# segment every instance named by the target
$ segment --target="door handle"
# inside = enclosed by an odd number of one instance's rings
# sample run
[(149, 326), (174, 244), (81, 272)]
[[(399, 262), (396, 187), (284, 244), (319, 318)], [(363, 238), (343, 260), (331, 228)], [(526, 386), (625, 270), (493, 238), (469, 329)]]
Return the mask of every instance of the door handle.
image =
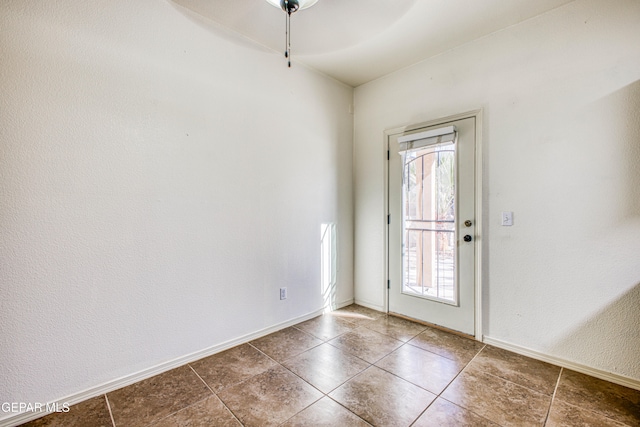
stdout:
[(463, 238), (463, 239), (465, 242), (469, 242), (472, 241), (472, 236), (470, 235), (465, 235)]

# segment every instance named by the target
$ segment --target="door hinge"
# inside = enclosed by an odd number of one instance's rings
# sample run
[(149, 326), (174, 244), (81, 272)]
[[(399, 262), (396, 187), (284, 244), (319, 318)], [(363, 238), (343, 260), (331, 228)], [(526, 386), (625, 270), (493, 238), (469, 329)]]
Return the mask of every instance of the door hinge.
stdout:
[(390, 213), (387, 217), (387, 224), (390, 224)]
[(390, 158), (390, 152), (388, 149), (387, 154), (387, 160), (391, 159)]
[(388, 280), (387, 283), (387, 288), (390, 289), (390, 280)]

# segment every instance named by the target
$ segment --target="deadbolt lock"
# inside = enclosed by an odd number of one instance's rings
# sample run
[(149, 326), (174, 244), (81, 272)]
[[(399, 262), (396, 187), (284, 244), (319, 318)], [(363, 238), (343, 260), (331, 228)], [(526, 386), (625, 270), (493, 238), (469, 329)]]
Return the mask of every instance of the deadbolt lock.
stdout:
[(468, 227), (472, 226), (472, 221), (470, 220), (466, 220), (464, 223), (465, 226)]

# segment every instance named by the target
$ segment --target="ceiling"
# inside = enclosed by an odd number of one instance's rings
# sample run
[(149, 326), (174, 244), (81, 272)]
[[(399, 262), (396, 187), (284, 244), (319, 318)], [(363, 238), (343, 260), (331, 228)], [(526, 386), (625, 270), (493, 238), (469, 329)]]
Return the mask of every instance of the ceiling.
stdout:
[[(355, 87), (481, 37), (554, 9), (574, 0), (320, 0), (313, 7), (294, 13), (291, 18), (291, 37), (293, 65), (300, 62), (349, 85)], [(285, 13), (263, 0), (173, 0), (173, 2), (278, 52), (285, 52)], [(283, 53), (283, 67), (287, 67)]]

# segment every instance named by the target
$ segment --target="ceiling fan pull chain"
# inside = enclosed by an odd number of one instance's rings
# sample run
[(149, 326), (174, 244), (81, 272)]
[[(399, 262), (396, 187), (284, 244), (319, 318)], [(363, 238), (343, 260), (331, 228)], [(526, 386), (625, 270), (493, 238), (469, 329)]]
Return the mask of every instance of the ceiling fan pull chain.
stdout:
[(283, 0), (282, 7), (285, 12), (285, 23), (286, 21), (285, 28), (285, 56), (288, 60), (288, 67), (291, 68), (290, 53), (290, 26), (291, 12), (289, 8), (289, 0)]
[(289, 20), (289, 15), (287, 14), (285, 14), (285, 54), (284, 52), (285, 58), (288, 58), (288, 42), (289, 38), (288, 34)]
[[(317, 0), (279, 0), (279, 3), (281, 8), (285, 13), (285, 56), (288, 60), (288, 67), (291, 68), (291, 15), (300, 9), (302, 4), (302, 9), (311, 6), (316, 3)], [(268, 0), (272, 4), (277, 5), (278, 0)]]
[(287, 41), (288, 61), (288, 66), (290, 69), (291, 65), (291, 17), (291, 13), (287, 13), (288, 24), (288, 28), (287, 35), (288, 33)]

